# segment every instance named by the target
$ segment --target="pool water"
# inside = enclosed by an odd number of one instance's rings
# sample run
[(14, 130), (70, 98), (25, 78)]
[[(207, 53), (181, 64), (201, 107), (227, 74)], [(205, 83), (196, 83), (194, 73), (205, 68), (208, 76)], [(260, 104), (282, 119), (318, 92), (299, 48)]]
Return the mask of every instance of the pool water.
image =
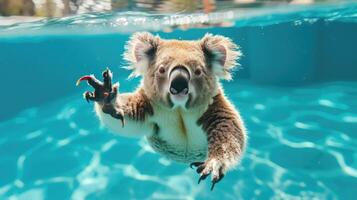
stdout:
[(4, 197), (16, 197), (20, 199), (130, 199), (214, 199), (223, 197), (229, 199), (249, 199), (253, 197), (257, 199), (279, 198), (286, 199), (295, 197), (325, 199), (352, 199), (356, 196), (357, 176), (356, 150), (357, 140), (357, 82), (335, 82), (295, 88), (277, 87), (255, 85), (244, 81), (224, 84), (228, 96), (240, 110), (249, 130), (249, 143), (246, 154), (240, 166), (229, 173), (213, 192), (209, 191), (210, 185), (207, 181), (197, 184), (198, 177), (194, 170), (183, 164), (172, 162), (160, 156), (151, 149), (145, 139), (129, 139), (111, 134), (101, 127), (93, 111), (93, 105), (87, 103), (78, 95), (68, 97), (44, 106), (28, 109), (12, 119), (1, 123), (0, 128), (1, 137), (0, 148), (2, 172), (0, 182), (0, 195)]
[[(2, 87), (0, 101), (1, 108), (0, 121), (0, 199), (173, 199), (331, 199), (354, 200), (357, 195), (357, 59), (357, 3), (350, 2), (337, 4), (293, 8), (265, 9), (256, 9), (233, 11), (222, 17), (234, 25), (228, 27), (224, 25), (202, 28), (192, 27), (187, 30), (168, 29), (152, 25), (156, 19), (166, 21), (165, 17), (159, 19), (155, 16), (129, 13), (97, 13), (0, 27), (0, 83)], [(198, 39), (208, 32), (225, 35), (239, 44), (244, 55), (240, 61), (241, 69), (235, 72), (234, 81), (223, 83), (227, 96), (239, 110), (247, 126), (249, 139), (246, 153), (240, 165), (228, 173), (211, 193), (209, 179), (198, 184), (198, 175), (189, 166), (166, 159), (153, 151), (144, 138), (139, 139), (127, 138), (112, 134), (102, 127), (94, 113), (93, 104), (88, 104), (82, 97), (82, 93), (90, 88), (84, 84), (75, 88), (75, 82), (81, 75), (93, 73), (98, 76), (105, 67), (113, 69), (115, 81), (121, 82), (121, 92), (131, 91), (138, 85), (139, 79), (127, 80), (129, 72), (119, 68), (124, 65), (122, 56), (124, 44), (133, 30), (149, 30), (165, 38)], [(171, 19), (174, 28), (184, 20), (193, 19), (190, 15), (181, 15)], [(130, 27), (130, 24), (144, 17), (151, 22), (145, 26)]]

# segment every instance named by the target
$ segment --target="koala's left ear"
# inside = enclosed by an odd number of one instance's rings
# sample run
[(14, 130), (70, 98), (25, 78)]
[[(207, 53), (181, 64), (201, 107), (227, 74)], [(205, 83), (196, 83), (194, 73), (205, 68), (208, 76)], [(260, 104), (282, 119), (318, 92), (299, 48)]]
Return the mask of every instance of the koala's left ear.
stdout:
[(232, 80), (231, 70), (238, 65), (237, 61), (241, 55), (241, 53), (237, 45), (233, 43), (231, 39), (217, 35), (207, 34), (200, 40), (202, 49), (205, 54), (206, 58), (210, 65), (210, 66), (217, 77), (227, 80)]
[(160, 39), (158, 36), (154, 36), (150, 33), (146, 32), (138, 32), (140, 33), (136, 33), (131, 37), (126, 46), (126, 50), (124, 54), (124, 59), (128, 61), (131, 65), (125, 68), (129, 69), (133, 71), (129, 77), (136, 77), (142, 75), (144, 75), (146, 71), (149, 66), (150, 62), (154, 57), (156, 53), (156, 51), (160, 41)]

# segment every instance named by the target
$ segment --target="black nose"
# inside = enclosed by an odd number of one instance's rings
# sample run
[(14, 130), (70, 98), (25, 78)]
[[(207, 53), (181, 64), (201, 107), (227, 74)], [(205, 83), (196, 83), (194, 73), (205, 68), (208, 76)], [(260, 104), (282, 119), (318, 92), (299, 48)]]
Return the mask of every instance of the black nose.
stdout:
[(188, 81), (186, 77), (182, 76), (176, 76), (172, 81), (170, 87), (170, 93), (174, 95), (179, 94), (187, 94), (188, 92)]

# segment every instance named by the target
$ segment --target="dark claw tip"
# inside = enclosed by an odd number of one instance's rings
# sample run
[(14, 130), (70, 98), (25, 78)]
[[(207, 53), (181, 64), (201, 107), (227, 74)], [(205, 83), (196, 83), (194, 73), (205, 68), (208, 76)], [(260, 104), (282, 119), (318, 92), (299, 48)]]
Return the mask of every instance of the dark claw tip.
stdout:
[(205, 174), (201, 175), (198, 181), (198, 185), (202, 180), (205, 180), (208, 176), (210, 174)]
[(107, 69), (103, 71), (103, 76), (104, 76), (108, 77), (106, 76), (110, 75), (111, 72), (109, 68), (105, 68)]
[(199, 165), (201, 166), (197, 167), (196, 172), (200, 174), (204, 169), (206, 167), (203, 165)]
[(192, 170), (194, 165), (194, 164), (192, 163), (189, 165)]
[(190, 164), (190, 168), (194, 169), (193, 168), (193, 166), (197, 167), (202, 164), (204, 163), (202, 162), (194, 162)]
[(121, 120), (122, 123), (122, 127), (124, 127), (125, 123), (125, 121), (123, 117)]
[(218, 176), (220, 177), (217, 177), (213, 178), (212, 182), (211, 191), (214, 189), (215, 184), (222, 180), (224, 178), (224, 174), (222, 173)]
[(88, 91), (83, 94), (83, 98), (89, 103), (92, 97), (92, 93)]
[(213, 182), (210, 190), (213, 191), (214, 187), (216, 183), (214, 182)]

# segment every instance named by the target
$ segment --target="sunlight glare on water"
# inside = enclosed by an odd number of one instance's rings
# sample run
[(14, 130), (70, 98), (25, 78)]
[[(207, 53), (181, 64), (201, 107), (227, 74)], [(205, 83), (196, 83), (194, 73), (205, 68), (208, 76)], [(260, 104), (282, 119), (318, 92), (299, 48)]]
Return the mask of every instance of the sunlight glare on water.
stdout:
[[(225, 84), (227, 95), (240, 110), (249, 130), (249, 147), (241, 165), (233, 172), (226, 176), (213, 193), (205, 193), (209, 188), (208, 184), (197, 185), (196, 174), (188, 166), (168, 161), (152, 151), (145, 139), (137, 140), (120, 137), (115, 139), (104, 129), (100, 128), (99, 123), (91, 110), (92, 105), (85, 104), (81, 98), (76, 95), (43, 107), (35, 108), (25, 111), (16, 118), (0, 124), (0, 133), (8, 132), (2, 138), (1, 151), (10, 150), (12, 144), (18, 147), (7, 152), (7, 162), (2, 161), (2, 165), (8, 173), (2, 175), (0, 191), (2, 196), (30, 199), (63, 199), (70, 198), (75, 199), (152, 198), (180, 198), (199, 199), (225, 197), (229, 199), (257, 197), (289, 198), (295, 196), (303, 198), (334, 199), (350, 199), (354, 193), (353, 187), (356, 186), (357, 166), (353, 159), (356, 155), (356, 124), (342, 121), (343, 116), (335, 115), (342, 108), (328, 107), (319, 103), (320, 96), (318, 91), (325, 90), (324, 96), (334, 96), (337, 89), (348, 93), (330, 100), (351, 107), (349, 117), (357, 118), (357, 105), (355, 101), (357, 93), (353, 93), (357, 87), (356, 83), (332, 83), (294, 89), (275, 89), (271, 87), (259, 87), (243, 82)], [(350, 183), (344, 187), (334, 187), (336, 181)], [(31, 119), (32, 123), (16, 122), (17, 118)], [(15, 126), (22, 126), (18, 129), (11, 129)], [(282, 99), (283, 94), (289, 101)], [(251, 95), (244, 95), (247, 90)], [(306, 96), (302, 102), (301, 96)]]

